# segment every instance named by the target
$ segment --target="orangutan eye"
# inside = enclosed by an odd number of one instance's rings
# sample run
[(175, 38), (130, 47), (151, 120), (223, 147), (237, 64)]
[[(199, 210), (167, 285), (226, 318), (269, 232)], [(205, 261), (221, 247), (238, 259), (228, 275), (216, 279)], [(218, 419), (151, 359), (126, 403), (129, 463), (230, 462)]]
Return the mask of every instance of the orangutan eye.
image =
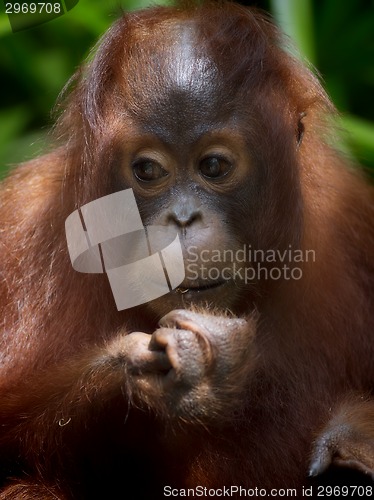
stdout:
[(210, 180), (220, 179), (228, 174), (232, 167), (232, 165), (229, 161), (224, 158), (217, 156), (209, 156), (203, 159), (202, 159), (199, 165), (199, 170), (202, 176)]
[(157, 162), (153, 160), (147, 159), (143, 159), (141, 160), (137, 160), (133, 165), (133, 171), (134, 175), (139, 181), (144, 182), (150, 182), (158, 180), (168, 175), (168, 172)]

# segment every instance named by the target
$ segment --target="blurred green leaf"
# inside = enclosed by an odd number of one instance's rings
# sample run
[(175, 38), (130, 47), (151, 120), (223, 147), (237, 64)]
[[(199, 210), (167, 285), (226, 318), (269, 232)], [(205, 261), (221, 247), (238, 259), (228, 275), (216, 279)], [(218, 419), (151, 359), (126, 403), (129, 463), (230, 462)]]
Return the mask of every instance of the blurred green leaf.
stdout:
[(277, 22), (284, 32), (293, 40), (300, 51), (311, 63), (315, 63), (315, 49), (313, 31), (313, 12), (311, 0), (271, 0), (271, 5), (273, 14)]
[(0, 110), (0, 149), (2, 148), (21, 132), (29, 120), (29, 112), (25, 106), (18, 106), (10, 109)]
[(351, 115), (346, 115), (341, 118), (342, 125), (347, 132), (346, 140), (356, 157), (367, 166), (374, 165), (374, 123), (362, 119)]

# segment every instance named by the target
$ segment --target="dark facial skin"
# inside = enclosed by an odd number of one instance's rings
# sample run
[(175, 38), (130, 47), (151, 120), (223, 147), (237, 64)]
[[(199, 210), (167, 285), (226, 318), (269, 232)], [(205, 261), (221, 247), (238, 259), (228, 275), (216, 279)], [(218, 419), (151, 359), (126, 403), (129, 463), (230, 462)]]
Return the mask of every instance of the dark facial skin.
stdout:
[[(147, 225), (159, 225), (171, 227), (178, 231), (184, 254), (186, 275), (185, 279), (179, 288), (162, 300), (163, 308), (171, 310), (190, 303), (215, 302), (215, 306), (221, 308), (234, 308), (239, 294), (246, 291), (225, 272), (225, 278), (209, 279), (208, 271), (203, 275), (198, 269), (202, 263), (206, 267), (213, 266), (219, 269), (232, 263), (220, 263), (202, 262), (199, 257), (202, 250), (208, 251), (230, 249), (234, 250), (240, 247), (240, 241), (233, 232), (230, 220), (234, 215), (237, 207), (235, 201), (240, 195), (240, 188), (243, 189), (250, 165), (249, 155), (245, 148), (243, 136), (233, 128), (224, 128), (207, 125), (205, 130), (182, 142), (179, 135), (168, 129), (168, 135), (161, 138), (155, 134), (142, 134), (137, 138), (128, 142), (123, 158), (123, 174), (125, 186), (133, 188), (143, 221)], [(217, 304), (216, 297), (220, 297)]]
[[(233, 267), (233, 262), (206, 262), (200, 258), (202, 250), (207, 252), (239, 249), (251, 237), (236, 227), (238, 216), (242, 211), (243, 201), (246, 205), (255, 180), (254, 167), (244, 133), (239, 112), (224, 105), (220, 96), (222, 89), (216, 76), (217, 69), (212, 60), (197, 55), (193, 42), (188, 41), (188, 26), (179, 28), (179, 40), (172, 55), (168, 57), (168, 67), (165, 73), (170, 78), (162, 84), (162, 97), (150, 96), (150, 104), (144, 101), (144, 92), (136, 92), (132, 100), (138, 103), (137, 112), (128, 111), (131, 126), (117, 157), (116, 168), (120, 170), (119, 181), (124, 187), (133, 189), (144, 224), (168, 226), (178, 231), (184, 254), (186, 277), (178, 288), (169, 294), (146, 305), (146, 308), (156, 313), (159, 317), (171, 310), (195, 304), (208, 305), (216, 309), (236, 311), (243, 297), (250, 297), (249, 286), (234, 278), (227, 267)], [(212, 266), (217, 270), (210, 276), (209, 271)], [(227, 269), (221, 277), (222, 268)]]

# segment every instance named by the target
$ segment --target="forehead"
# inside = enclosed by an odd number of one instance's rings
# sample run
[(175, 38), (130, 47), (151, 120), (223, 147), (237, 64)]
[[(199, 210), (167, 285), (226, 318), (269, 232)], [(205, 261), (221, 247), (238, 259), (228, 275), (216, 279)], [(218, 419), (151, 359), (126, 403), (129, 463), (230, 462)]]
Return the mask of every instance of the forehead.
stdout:
[(219, 69), (207, 45), (201, 41), (197, 25), (192, 19), (182, 21), (168, 20), (143, 29), (135, 30), (131, 51), (124, 65), (123, 82), (125, 93), (125, 106), (129, 112), (146, 131), (159, 135), (184, 134), (190, 135), (201, 133), (203, 128), (211, 128), (213, 123), (225, 122), (232, 111), (225, 103), (225, 91)]

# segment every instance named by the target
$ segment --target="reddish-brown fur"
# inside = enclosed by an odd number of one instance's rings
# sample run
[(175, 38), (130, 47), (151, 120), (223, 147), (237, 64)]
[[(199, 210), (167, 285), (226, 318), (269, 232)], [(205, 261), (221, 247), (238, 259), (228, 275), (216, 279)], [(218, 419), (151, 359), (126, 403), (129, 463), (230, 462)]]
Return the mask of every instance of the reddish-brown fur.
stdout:
[[(373, 314), (374, 254), (374, 192), (360, 173), (347, 167), (326, 139), (331, 125), (325, 118), (333, 109), (313, 74), (279, 48), (280, 37), (275, 27), (258, 13), (233, 4), (206, 4), (199, 7), (159, 8), (123, 16), (106, 35), (91, 63), (79, 73), (55, 132), (59, 145), (52, 152), (17, 168), (3, 183), (0, 193), (0, 298), (1, 336), (0, 395), (0, 460), (3, 488), (0, 499), (105, 498), (137, 498), (136, 493), (161, 499), (163, 485), (191, 486), (298, 487), (306, 483), (314, 443), (336, 409), (336, 420), (365, 431), (368, 440), (373, 440), (374, 403), (370, 401), (374, 378), (374, 318)], [(105, 361), (113, 350), (121, 351), (124, 334), (136, 331), (155, 332), (160, 318), (177, 306), (161, 298), (155, 304), (118, 312), (104, 277), (76, 273), (69, 262), (64, 229), (65, 218), (75, 209), (92, 200), (130, 185), (120, 183), (114, 168), (117, 148), (132, 146), (144, 123), (173, 122), (180, 100), (169, 98), (166, 76), (155, 80), (156, 70), (163, 76), (174, 37), (183, 23), (189, 23), (201, 57), (209, 57), (215, 64), (220, 91), (207, 85), (208, 112), (209, 119), (216, 120), (211, 108), (226, 117), (235, 108), (254, 165), (261, 165), (260, 194), (248, 189), (252, 210), (236, 214), (232, 223), (235, 237), (242, 231), (254, 248), (298, 248), (315, 250), (316, 262), (304, 263), (302, 280), (258, 284), (258, 291), (241, 292), (231, 304), (217, 297), (216, 317), (198, 307), (220, 333), (226, 328), (214, 319), (226, 309), (247, 320), (246, 330), (235, 335), (228, 386), (218, 371), (209, 383), (218, 390), (217, 402), (209, 397), (201, 402), (204, 415), (185, 412), (170, 416), (160, 397), (132, 385), (127, 369)], [(190, 127), (206, 119), (205, 111), (185, 108)], [(305, 133), (299, 148), (296, 140), (302, 114)], [(173, 325), (163, 325), (163, 332), (177, 338)], [(171, 102), (175, 107), (170, 115), (164, 105)], [(192, 349), (201, 349), (192, 339)]]

